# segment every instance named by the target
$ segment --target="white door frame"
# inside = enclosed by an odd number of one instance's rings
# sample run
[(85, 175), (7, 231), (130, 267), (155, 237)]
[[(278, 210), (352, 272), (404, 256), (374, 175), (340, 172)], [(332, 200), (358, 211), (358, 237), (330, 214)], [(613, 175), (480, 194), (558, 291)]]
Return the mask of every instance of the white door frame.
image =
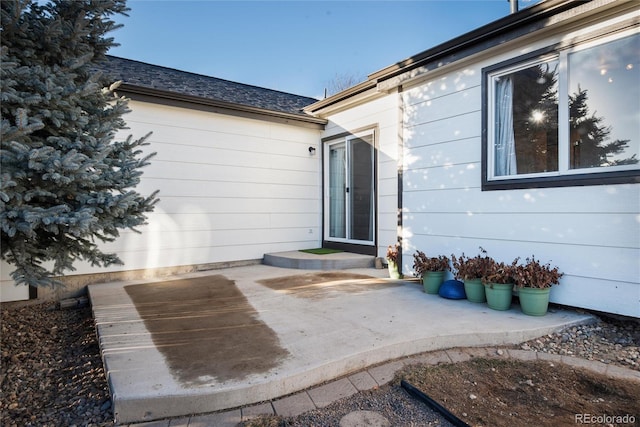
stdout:
[[(375, 245), (376, 227), (376, 211), (375, 158), (375, 143), (373, 130), (368, 130), (327, 141), (324, 145), (324, 196), (324, 235), (323, 237), (325, 241), (373, 246)], [(351, 238), (353, 232), (352, 227), (352, 205), (349, 198), (353, 183), (350, 181), (353, 176), (351, 169), (354, 166), (351, 158), (352, 152), (351, 147), (352, 141), (366, 139), (370, 139), (371, 149), (371, 186), (370, 190), (371, 194), (370, 213), (370, 240), (366, 240)], [(332, 213), (331, 184), (331, 149), (340, 145), (344, 146), (344, 161), (345, 169), (343, 178), (345, 187), (343, 203), (344, 217), (343, 219), (344, 223), (344, 237), (339, 237), (331, 236), (331, 217)]]

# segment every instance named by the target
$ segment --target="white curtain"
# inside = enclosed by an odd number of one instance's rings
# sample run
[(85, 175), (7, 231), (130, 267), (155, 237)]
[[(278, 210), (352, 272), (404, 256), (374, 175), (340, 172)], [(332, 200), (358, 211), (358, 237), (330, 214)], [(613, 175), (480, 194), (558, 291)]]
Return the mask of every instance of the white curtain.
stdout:
[(374, 198), (375, 194), (373, 189), (375, 164), (374, 161), (375, 157), (373, 151), (373, 146), (371, 151), (371, 179), (372, 187), (370, 191), (370, 202), (369, 206), (370, 210), (369, 221), (369, 227), (368, 240), (373, 241), (374, 239), (373, 234), (375, 225), (374, 218), (375, 220), (376, 209), (374, 209), (375, 204), (375, 200)]
[(496, 176), (500, 176), (513, 175), (517, 174), (514, 131), (513, 122), (513, 79), (509, 76), (503, 76), (496, 80), (496, 103), (495, 110), (496, 114), (495, 127), (495, 172)]
[(330, 225), (329, 236), (336, 237), (342, 238), (346, 237), (345, 220), (345, 168), (346, 154), (344, 145), (341, 146), (331, 147), (330, 151), (329, 168), (330, 180), (329, 178), (330, 194)]

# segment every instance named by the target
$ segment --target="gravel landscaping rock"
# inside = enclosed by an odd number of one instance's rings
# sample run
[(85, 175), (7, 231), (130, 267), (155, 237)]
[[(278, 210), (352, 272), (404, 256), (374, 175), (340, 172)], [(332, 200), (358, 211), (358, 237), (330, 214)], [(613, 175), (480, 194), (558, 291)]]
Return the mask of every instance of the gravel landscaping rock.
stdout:
[(608, 364), (613, 364), (640, 371), (640, 331), (639, 322), (628, 319), (626, 321), (610, 318), (605, 321), (601, 321), (594, 324), (575, 326), (556, 334), (550, 334), (522, 344), (518, 347), (524, 350), (577, 357), (602, 362)]
[[(90, 308), (60, 310), (55, 303), (2, 303), (0, 389), (0, 426), (113, 426), (113, 414)], [(515, 347), (526, 350), (579, 357), (633, 369), (640, 370), (640, 324), (635, 319), (613, 319), (607, 318), (590, 325), (572, 327), (559, 333), (547, 335)], [(429, 425), (448, 425), (442, 418), (411, 398), (400, 387), (388, 385), (376, 390), (362, 392), (318, 410), (301, 415), (291, 425), (309, 425), (338, 426), (343, 417), (353, 411), (374, 411), (379, 413), (394, 426)]]
[(0, 387), (2, 394), (0, 400), (0, 425), (5, 427), (42, 426), (113, 426), (113, 418), (109, 393), (104, 373), (90, 308), (60, 310), (55, 303), (34, 304), (2, 303), (1, 341), (2, 363), (0, 377)]

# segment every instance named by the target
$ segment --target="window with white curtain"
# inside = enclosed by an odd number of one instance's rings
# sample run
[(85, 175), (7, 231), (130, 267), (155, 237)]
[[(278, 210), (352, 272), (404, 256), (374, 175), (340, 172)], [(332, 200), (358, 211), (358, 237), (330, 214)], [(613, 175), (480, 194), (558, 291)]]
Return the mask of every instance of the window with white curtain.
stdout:
[(483, 70), (485, 88), (483, 158), (483, 189), (519, 188), (536, 186), (588, 185), (637, 181), (640, 170), (640, 33), (636, 30), (557, 50), (549, 49), (524, 58), (512, 60)]

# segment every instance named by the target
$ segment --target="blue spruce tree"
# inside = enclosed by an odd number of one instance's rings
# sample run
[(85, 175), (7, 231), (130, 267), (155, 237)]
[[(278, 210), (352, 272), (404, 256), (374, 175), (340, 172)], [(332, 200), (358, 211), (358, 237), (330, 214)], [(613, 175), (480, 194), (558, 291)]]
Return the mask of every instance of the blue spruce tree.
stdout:
[(120, 229), (132, 229), (145, 223), (147, 213), (152, 211), (157, 200), (156, 193), (144, 197), (134, 190), (151, 155), (144, 155), (142, 148), (148, 135), (139, 139), (116, 140), (116, 133), (127, 127), (122, 117), (128, 110), (126, 99), (118, 98), (114, 91), (118, 86), (95, 72), (95, 65), (115, 42), (105, 34), (119, 27), (110, 17), (128, 12), (125, 0), (56, 0), (45, 5), (23, 0), (1, 0), (2, 27), (0, 76), (1, 92), (0, 203), (1, 258), (16, 267), (12, 275), (15, 283), (33, 286), (56, 286), (62, 284), (56, 277), (73, 268), (75, 260), (86, 260), (96, 267), (121, 262), (116, 254), (103, 253), (97, 245), (117, 239)]

